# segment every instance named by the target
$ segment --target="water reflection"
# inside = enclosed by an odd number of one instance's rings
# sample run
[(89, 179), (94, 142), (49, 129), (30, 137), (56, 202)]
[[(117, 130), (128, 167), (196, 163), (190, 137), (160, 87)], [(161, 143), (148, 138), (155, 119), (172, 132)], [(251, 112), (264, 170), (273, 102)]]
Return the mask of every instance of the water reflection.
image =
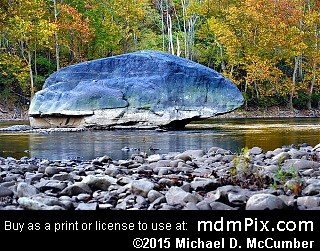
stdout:
[[(261, 147), (264, 151), (273, 150), (284, 145), (307, 143), (313, 146), (320, 143), (320, 118), (292, 118), (288, 119), (215, 119), (189, 124), (185, 130), (178, 131), (158, 132), (152, 130), (148, 131), (121, 130), (107, 131), (69, 132), (46, 134), (8, 133), (0, 133), (0, 157), (9, 157), (20, 158), (24, 156), (30, 157), (54, 159), (74, 159), (89, 160), (100, 156), (107, 155), (114, 159), (128, 159), (132, 155), (133, 151), (123, 151), (122, 148), (127, 147), (139, 149), (150, 154), (155, 153), (180, 152), (190, 149), (202, 149), (206, 151), (211, 147), (216, 146), (235, 152), (246, 146), (250, 148), (256, 146)], [(150, 151), (150, 148), (160, 149), (155, 151)]]
[(121, 150), (125, 147), (133, 148), (151, 154), (156, 153), (179, 152), (190, 149), (202, 149), (207, 150), (213, 146), (223, 146), (229, 148), (240, 148), (243, 144), (241, 137), (236, 137), (230, 141), (230, 137), (221, 137), (219, 132), (215, 133), (211, 131), (201, 131), (194, 130), (162, 132), (148, 131), (101, 131), (74, 133), (62, 133), (39, 136), (35, 134), (30, 135), (29, 142), (29, 147), (32, 157), (56, 159), (90, 159), (101, 156), (107, 155), (114, 159), (127, 159), (136, 151), (127, 151)]
[(228, 138), (232, 133), (237, 137), (242, 137), (244, 146), (252, 147), (257, 146), (261, 147), (265, 151), (272, 150), (278, 147), (291, 144), (298, 145), (303, 143), (307, 143), (313, 146), (320, 143), (320, 118), (250, 118), (246, 119), (216, 119), (195, 123), (188, 126), (190, 128), (194, 128), (198, 126), (208, 129), (209, 128), (214, 129), (229, 130), (230, 134), (227, 135)]
[(29, 151), (29, 135), (25, 134), (9, 133), (0, 133), (0, 157), (5, 157), (5, 158), (9, 157), (20, 158), (24, 156), (30, 156)]

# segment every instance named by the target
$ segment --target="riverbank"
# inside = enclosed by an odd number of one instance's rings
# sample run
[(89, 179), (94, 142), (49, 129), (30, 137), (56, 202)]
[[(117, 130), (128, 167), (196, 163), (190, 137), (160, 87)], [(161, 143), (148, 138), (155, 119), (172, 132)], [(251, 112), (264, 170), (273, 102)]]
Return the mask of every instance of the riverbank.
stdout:
[(16, 112), (16, 111), (14, 108), (10, 109), (5, 109), (0, 107), (0, 122), (11, 121), (24, 121), (28, 120), (28, 110), (24, 110), (20, 112)]
[(308, 110), (301, 110), (293, 109), (293, 110), (283, 107), (267, 107), (263, 109), (259, 108), (240, 108), (236, 110), (226, 114), (219, 115), (216, 117), (223, 118), (286, 118), (293, 117), (291, 118), (298, 117), (320, 117), (320, 110), (316, 109)]
[[(232, 112), (215, 116), (218, 118), (278, 118), (301, 117), (320, 117), (320, 110), (316, 109), (308, 110), (301, 110), (293, 109), (293, 110), (283, 107), (268, 107), (263, 109), (259, 108), (253, 108), (240, 108)], [(7, 121), (28, 121), (28, 112), (26, 109), (17, 115), (13, 109), (8, 111), (0, 110), (0, 122)]]

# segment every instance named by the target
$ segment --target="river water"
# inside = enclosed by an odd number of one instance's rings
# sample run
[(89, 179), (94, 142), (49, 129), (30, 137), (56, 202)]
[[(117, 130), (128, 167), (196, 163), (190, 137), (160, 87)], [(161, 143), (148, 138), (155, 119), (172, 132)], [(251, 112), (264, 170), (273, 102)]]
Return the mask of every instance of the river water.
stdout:
[[(30, 133), (4, 132), (0, 132), (0, 157), (11, 157), (19, 159), (23, 157), (29, 157), (49, 159), (53, 160), (64, 159), (90, 160), (102, 156), (107, 155), (113, 159), (128, 159), (133, 153), (137, 152), (135, 149), (146, 152), (149, 154), (157, 153), (180, 152), (191, 149), (202, 149), (206, 151), (211, 147), (215, 146), (230, 150), (233, 152), (238, 152), (244, 147), (250, 147), (259, 146), (265, 151), (272, 150), (285, 145), (296, 145), (304, 143), (314, 146), (320, 142), (320, 118), (257, 118), (247, 119), (243, 118), (235, 119), (228, 119), (214, 118), (200, 122), (188, 124), (184, 130), (175, 131), (159, 132), (152, 130), (110, 130), (75, 132), (66, 132), (46, 134)], [(5, 127), (16, 124), (28, 124), (28, 121), (18, 123), (12, 122), (4, 122), (0, 123), (0, 127)], [(125, 147), (131, 148), (130, 151), (123, 151)]]

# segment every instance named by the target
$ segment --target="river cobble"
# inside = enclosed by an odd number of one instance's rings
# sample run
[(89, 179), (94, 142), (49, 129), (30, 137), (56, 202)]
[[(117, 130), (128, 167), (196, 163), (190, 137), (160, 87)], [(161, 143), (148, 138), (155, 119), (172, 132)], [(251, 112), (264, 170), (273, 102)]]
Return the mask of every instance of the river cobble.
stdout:
[(259, 146), (243, 150), (239, 153), (233, 153), (229, 150), (217, 147), (213, 147), (206, 151), (199, 149), (173, 153), (148, 155), (143, 152), (132, 154), (131, 158), (122, 160), (114, 160), (106, 155), (98, 157), (89, 161), (34, 159), (25, 157), (21, 159), (7, 158), (0, 158), (0, 210), (267, 210), (320, 210), (320, 144), (313, 146), (302, 144), (303, 145), (281, 147), (265, 153)]

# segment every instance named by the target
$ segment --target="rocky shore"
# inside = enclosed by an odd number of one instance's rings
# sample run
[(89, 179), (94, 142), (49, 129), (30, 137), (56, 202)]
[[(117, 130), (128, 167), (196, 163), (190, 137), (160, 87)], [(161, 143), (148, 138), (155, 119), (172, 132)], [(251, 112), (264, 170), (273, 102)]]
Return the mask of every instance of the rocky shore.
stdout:
[(223, 118), (283, 118), (306, 117), (304, 118), (311, 117), (320, 117), (320, 110), (318, 109), (305, 110), (291, 109), (283, 107), (279, 107), (275, 106), (276, 107), (270, 107), (262, 108), (256, 107), (244, 108), (238, 109), (229, 113), (219, 115), (216, 117)]
[(89, 161), (34, 159), (25, 157), (21, 159), (7, 158), (0, 158), (0, 210), (316, 210), (320, 209), (320, 144), (313, 146), (303, 144), (298, 146), (284, 146), (265, 153), (259, 146), (249, 149), (243, 148), (241, 152), (233, 153), (227, 149), (213, 147), (206, 152), (201, 149), (150, 155), (142, 152), (133, 154), (130, 159), (122, 160), (114, 160), (107, 156), (101, 156)]
[[(320, 205), (320, 144), (312, 146), (306, 144), (285, 146), (280, 146), (272, 151), (264, 152), (260, 147), (255, 147), (234, 153), (227, 149), (213, 147), (206, 152), (200, 149), (183, 152), (174, 152), (149, 155), (143, 152), (133, 154), (130, 159), (122, 160), (114, 160), (107, 156), (99, 156), (91, 161), (38, 159), (25, 157), (21, 159), (7, 158), (0, 158), (0, 210), (253, 210), (272, 210), (276, 209), (285, 210), (320, 210)], [(311, 111), (287, 111), (274, 108), (264, 111), (254, 110), (250, 111), (240, 110), (227, 114), (218, 116), (229, 118), (252, 117), (319, 117), (319, 110)], [(50, 130), (33, 129), (26, 125), (0, 129), (3, 130), (45, 133), (52, 133)], [(64, 131), (62, 127), (51, 131)], [(75, 132), (83, 129), (75, 127)], [(11, 120), (6, 117), (5, 121)]]

